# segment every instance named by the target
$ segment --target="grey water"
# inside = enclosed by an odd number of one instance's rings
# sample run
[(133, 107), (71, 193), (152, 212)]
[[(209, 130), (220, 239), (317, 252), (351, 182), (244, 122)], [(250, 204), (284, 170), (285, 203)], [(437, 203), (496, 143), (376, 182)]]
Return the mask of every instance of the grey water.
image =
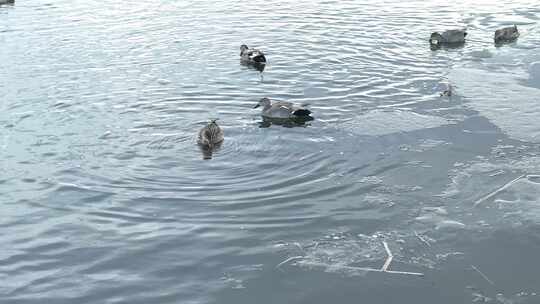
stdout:
[[(16, 0), (14, 4), (0, 6), (0, 303), (525, 303), (540, 303), (540, 121), (540, 7), (537, 1), (376, 1), (298, 0), (208, 1)], [(261, 97), (307, 104), (315, 119), (302, 125), (282, 125), (264, 122), (254, 106)], [(195, 142), (198, 130), (210, 119), (217, 119), (226, 134), (222, 147), (207, 160)], [(469, 41), (460, 48), (430, 50), (427, 40), (431, 31), (467, 27)], [(262, 73), (239, 63), (239, 46), (243, 43), (264, 50), (269, 62)], [(495, 29), (516, 23), (522, 35), (517, 41), (497, 48), (492, 40)], [(439, 96), (448, 82), (454, 87), (453, 97)], [(379, 271), (387, 260), (386, 244), (393, 257), (386, 272)]]

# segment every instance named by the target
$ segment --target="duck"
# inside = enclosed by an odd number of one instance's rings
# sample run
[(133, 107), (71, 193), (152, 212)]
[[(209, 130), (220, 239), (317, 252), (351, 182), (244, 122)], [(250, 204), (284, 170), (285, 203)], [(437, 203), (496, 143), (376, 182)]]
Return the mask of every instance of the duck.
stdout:
[(430, 44), (435, 46), (446, 45), (452, 45), (461, 44), (465, 42), (465, 37), (467, 36), (467, 32), (463, 29), (456, 29), (452, 30), (448, 30), (441, 33), (437, 32), (432, 33), (429, 40)]
[(293, 103), (282, 101), (277, 101), (273, 102), (268, 98), (264, 96), (253, 108), (257, 108), (262, 106), (262, 116), (266, 118), (277, 119), (291, 119), (300, 118), (309, 119), (312, 112), (309, 110), (303, 107), (295, 105)]
[(256, 64), (266, 64), (266, 58), (263, 52), (259, 50), (249, 48), (247, 45), (243, 44), (240, 47), (240, 56), (242, 61), (244, 62)]
[(441, 98), (443, 96), (451, 97), (453, 93), (453, 88), (451, 84), (447, 83), (446, 86), (446, 90), (440, 93)]
[(494, 41), (497, 45), (498, 44), (506, 42), (511, 42), (517, 39), (520, 35), (516, 25), (513, 26), (507, 27), (496, 30), (494, 36)]
[(212, 120), (204, 127), (199, 131), (198, 136), (198, 144), (205, 148), (212, 149), (216, 147), (222, 143), (224, 139), (224, 135), (223, 131), (219, 126), (215, 120)]

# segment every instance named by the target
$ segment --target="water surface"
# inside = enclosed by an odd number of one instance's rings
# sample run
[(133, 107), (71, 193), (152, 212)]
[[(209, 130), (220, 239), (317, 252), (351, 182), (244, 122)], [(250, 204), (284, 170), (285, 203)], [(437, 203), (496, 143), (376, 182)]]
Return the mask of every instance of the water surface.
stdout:
[[(228, 1), (65, 1), (27, 0), (0, 7), (0, 205), (2, 209), (0, 243), (0, 303), (376, 303), (539, 303), (540, 287), (537, 258), (540, 253), (540, 134), (538, 97), (540, 92), (539, 9), (537, 1), (306, 1), (260, 0), (233, 3)], [(251, 108), (264, 97), (308, 104), (316, 119), (296, 128), (263, 124), (259, 111)], [(196, 143), (197, 131), (211, 118), (218, 118), (226, 134), (223, 146), (206, 161)], [(427, 42), (431, 31), (466, 26), (469, 41), (461, 48), (431, 51)], [(240, 64), (238, 54), (242, 42), (265, 50), (269, 62), (263, 73)], [(522, 34), (517, 42), (496, 48), (491, 41), (495, 29), (516, 23)], [(385, 242), (394, 256), (389, 270), (424, 273), (423, 277), (360, 270), (367, 267), (380, 268), (386, 260)], [(448, 82), (456, 89), (452, 98), (438, 96)]]

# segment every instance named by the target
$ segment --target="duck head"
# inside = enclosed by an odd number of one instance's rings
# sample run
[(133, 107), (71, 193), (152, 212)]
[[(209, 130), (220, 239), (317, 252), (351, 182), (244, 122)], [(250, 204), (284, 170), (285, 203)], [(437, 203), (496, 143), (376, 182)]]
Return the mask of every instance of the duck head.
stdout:
[(240, 46), (240, 52), (241, 50), (240, 54), (242, 54), (247, 50), (249, 49), (247, 45), (243, 44)]
[(265, 97), (261, 99), (257, 104), (257, 105), (254, 106), (254, 108), (259, 108), (257, 107), (263, 106), (263, 108), (265, 108), (271, 106), (271, 102), (269, 98)]
[(438, 45), (442, 42), (443, 38), (441, 34), (437, 32), (433, 32), (435, 33), (432, 33), (429, 40), (430, 44), (434, 45)]

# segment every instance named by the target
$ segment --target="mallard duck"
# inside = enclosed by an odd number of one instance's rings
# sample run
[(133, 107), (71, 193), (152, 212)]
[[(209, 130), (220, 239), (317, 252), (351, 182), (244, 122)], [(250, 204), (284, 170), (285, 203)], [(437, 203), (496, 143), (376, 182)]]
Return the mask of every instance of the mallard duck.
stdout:
[(502, 28), (495, 31), (494, 37), (494, 41), (497, 45), (498, 44), (506, 42), (511, 42), (517, 39), (520, 35), (516, 25), (514, 25), (514, 26)]
[(259, 50), (255, 49), (250, 49), (247, 45), (243, 44), (240, 48), (241, 52), (240, 53), (241, 60), (248, 63), (263, 64), (267, 63), (266, 62), (266, 58), (263, 52)]
[(199, 131), (198, 138), (198, 143), (202, 146), (211, 149), (220, 144), (224, 139), (223, 132), (221, 128), (217, 125), (216, 120), (211, 120), (208, 124)]
[(300, 106), (297, 106), (292, 103), (288, 102), (280, 101), (273, 102), (268, 98), (264, 97), (254, 107), (255, 108), (262, 106), (262, 116), (269, 118), (285, 119), (296, 118), (306, 118), (310, 117), (311, 111)]
[(452, 45), (461, 44), (465, 42), (465, 38), (467, 34), (466, 30), (458, 29), (456, 30), (448, 30), (441, 33), (435, 32), (431, 34), (429, 41), (431, 45), (439, 46), (442, 45)]

